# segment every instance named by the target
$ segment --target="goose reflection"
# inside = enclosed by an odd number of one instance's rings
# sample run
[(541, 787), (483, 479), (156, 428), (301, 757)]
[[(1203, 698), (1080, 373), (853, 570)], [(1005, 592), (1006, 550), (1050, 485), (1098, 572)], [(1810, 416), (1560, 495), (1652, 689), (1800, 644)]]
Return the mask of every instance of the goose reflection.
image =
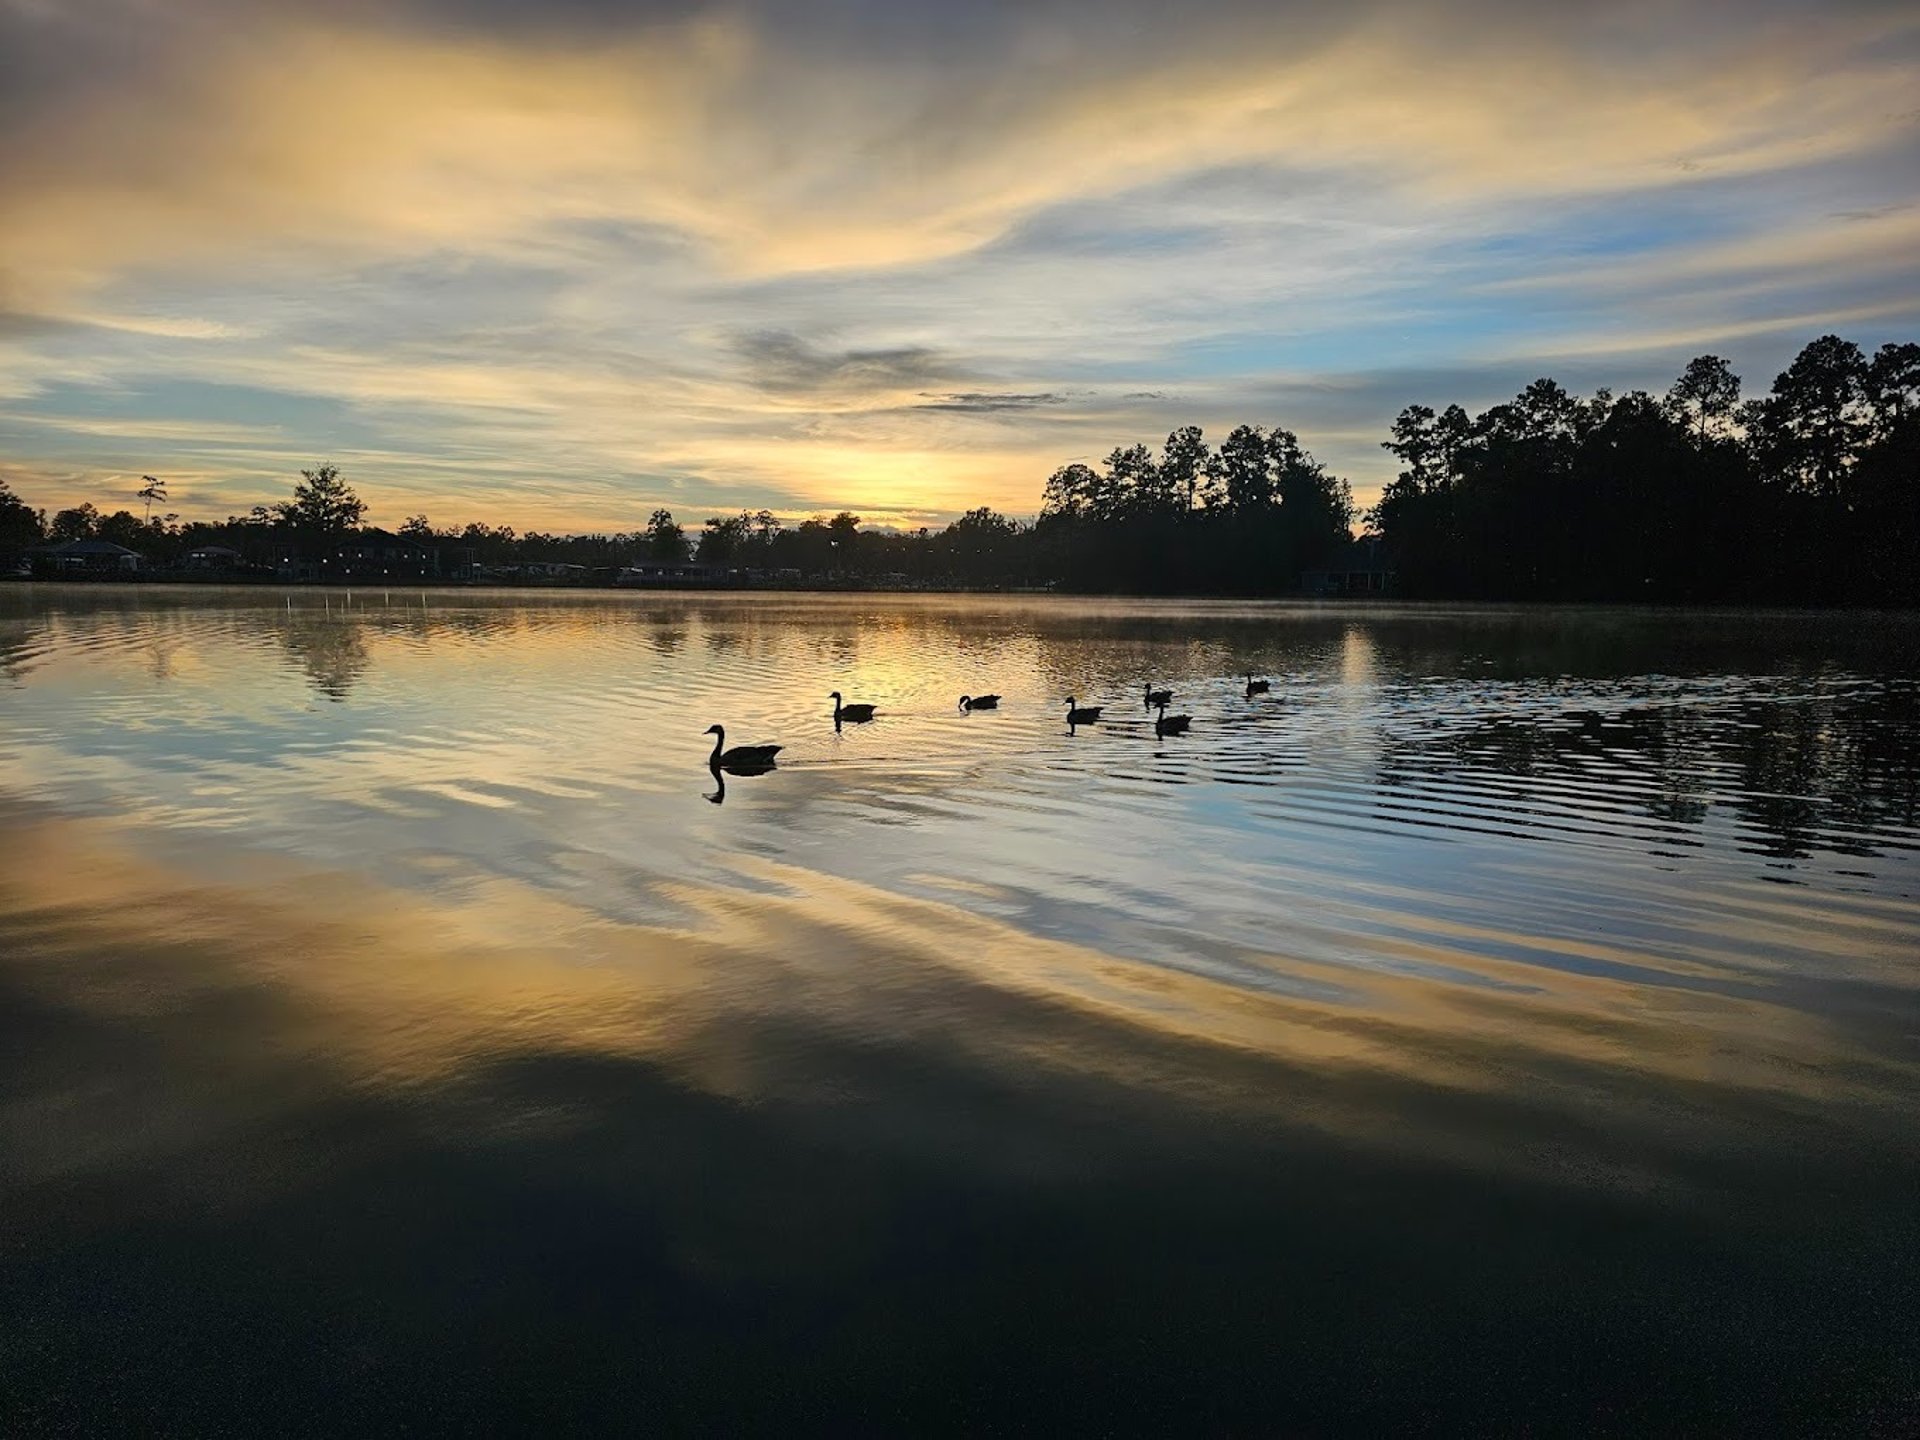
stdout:
[(716, 788), (713, 792), (704, 796), (706, 800), (715, 805), (725, 804), (727, 796), (727, 776), (744, 777), (769, 773), (777, 767), (770, 761), (758, 767), (725, 769), (718, 766), (711, 767), (710, 772)]

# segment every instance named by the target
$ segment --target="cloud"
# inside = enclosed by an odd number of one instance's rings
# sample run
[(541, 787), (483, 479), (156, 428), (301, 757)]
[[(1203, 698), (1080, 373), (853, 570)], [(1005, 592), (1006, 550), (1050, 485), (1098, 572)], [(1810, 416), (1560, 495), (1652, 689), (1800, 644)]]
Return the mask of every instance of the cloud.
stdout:
[(953, 377), (960, 373), (952, 362), (926, 347), (826, 350), (784, 331), (757, 331), (733, 336), (731, 346), (745, 363), (750, 382), (759, 389), (777, 394), (851, 398), (889, 396), (899, 391)]
[[(925, 12), (865, 45), (845, 8), (803, 35), (752, 10), (644, 9), (637, 24), (611, 24), (611, 7), (572, 5), (542, 26), (503, 24), (502, 5), (429, 9), (460, 32), (459, 44), (438, 33), (282, 4), (215, 28), (189, 3), (161, 21), (129, 8), (119, 23), (156, 33), (150, 77), (120, 74), (123, 43), (86, 31), (86, 74), (103, 62), (130, 84), (35, 130), (29, 159), (11, 165), (8, 250), (45, 268), (89, 262), (120, 264), (259, 244), (325, 252), (396, 244), (527, 246), (558, 216), (665, 224), (700, 238), (726, 268), (760, 274), (912, 263), (974, 249), (1043, 207), (1209, 166), (1286, 159), (1324, 170), (1363, 166), (1382, 182), (1433, 195), (1594, 192), (1681, 182), (1680, 160), (1717, 175), (1810, 160), (1899, 131), (1910, 68), (1857, 53), (1896, 24), (1871, 13), (1833, 12), (1790, 51), (1766, 29), (1641, 20), (1649, 46), (1631, 62), (1515, 13), (1465, 46), (1440, 42), (1396, 7), (1361, 7), (1346, 19), (1300, 6), (1276, 20), (1221, 6), (1171, 32), (1162, 21), (1109, 37), (1087, 7), (1058, 7), (1029, 26), (995, 15), (973, 67), (911, 45), (941, 27)], [(70, 22), (23, 22), (41, 52)], [(849, 47), (812, 65), (793, 61), (837, 38)], [(1043, 70), (1020, 57), (1059, 51), (1061, 63)]]
[(1816, 223), (1797, 222), (1698, 245), (1670, 247), (1661, 253), (1595, 264), (1590, 260), (1576, 270), (1556, 270), (1495, 280), (1485, 287), (1489, 292), (1573, 290), (1588, 292), (1654, 291), (1706, 282), (1721, 286), (1793, 274), (1824, 273), (1858, 276), (1866, 271), (1893, 272), (1909, 270), (1920, 247), (1920, 205), (1887, 207), (1820, 218)]
[(932, 397), (913, 408), (920, 410), (980, 414), (1027, 411), (1042, 407), (1064, 405), (1069, 397), (1052, 392), (1022, 393), (962, 392)]
[(806, 504), (1030, 508), (1057, 459), (1195, 423), (1286, 422), (1365, 487), (1387, 464), (1361, 435), (1415, 396), (1388, 394), (1396, 375), (1512, 373), (1514, 387), (1560, 358), (1618, 357), (1617, 385), (1649, 383), (1715, 335), (1791, 348), (1793, 327), (1906, 324), (1920, 271), (1911, 235), (1920, 21), (1895, 4), (1622, 4), (1599, 11), (1512, 3), (1198, 4), (1176, 14), (1141, 0), (772, 3), (293, 0), (0, 0), (0, 393), (17, 415), (72, 385), (128, 397), (192, 380), (117, 453), (105, 429), (23, 424), (0, 439), (38, 473), (227, 464), (190, 441), (194, 425), (252, 421), (191, 407), (222, 386), (286, 407), (250, 484), (348, 444), (382, 515), (428, 495), (508, 510), (519, 496), (541, 526), (750, 494)]

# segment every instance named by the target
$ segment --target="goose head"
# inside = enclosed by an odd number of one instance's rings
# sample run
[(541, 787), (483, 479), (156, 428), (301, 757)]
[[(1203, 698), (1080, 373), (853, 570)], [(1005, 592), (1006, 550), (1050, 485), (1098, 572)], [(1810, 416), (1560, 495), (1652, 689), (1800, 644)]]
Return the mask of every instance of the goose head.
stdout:
[(721, 725), (716, 724), (709, 727), (704, 733), (724, 736), (724, 730)]

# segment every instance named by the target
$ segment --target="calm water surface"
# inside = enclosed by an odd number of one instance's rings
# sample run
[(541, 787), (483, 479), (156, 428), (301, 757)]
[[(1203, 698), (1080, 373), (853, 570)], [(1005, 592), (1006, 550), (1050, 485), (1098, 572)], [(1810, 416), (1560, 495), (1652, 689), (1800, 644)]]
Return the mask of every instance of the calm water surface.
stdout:
[[(1305, 1432), (1901, 1432), (1920, 1416), (1920, 622), (1910, 618), (1293, 608), (928, 598), (240, 592), (14, 586), (0, 591), (0, 1399), (23, 1432), (755, 1428)], [(775, 772), (716, 783), (704, 764), (716, 720), (730, 741), (785, 744)], [(1168, 683), (1194, 731), (1159, 741), (1139, 692)], [(836, 734), (828, 690), (882, 712)], [(1065, 695), (1108, 707), (1101, 724), (1067, 730)], [(959, 712), (962, 692), (1002, 693), (999, 712)]]

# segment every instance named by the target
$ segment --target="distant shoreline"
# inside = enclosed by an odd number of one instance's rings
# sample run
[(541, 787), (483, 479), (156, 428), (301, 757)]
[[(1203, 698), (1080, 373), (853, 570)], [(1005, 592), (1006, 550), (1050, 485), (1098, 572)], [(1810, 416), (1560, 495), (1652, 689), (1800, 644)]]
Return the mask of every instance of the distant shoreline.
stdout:
[[(286, 589), (341, 591), (368, 590), (429, 590), (453, 592), (502, 590), (552, 593), (837, 593), (1046, 595), (1069, 593), (1050, 586), (894, 585), (851, 581), (730, 583), (721, 582), (635, 583), (620, 584), (564, 581), (458, 580), (439, 577), (374, 577), (328, 580), (263, 577), (116, 574), (96, 577), (78, 573), (56, 577), (34, 576), (3, 576), (0, 583), (68, 587), (145, 589), (212, 588), (241, 590)], [(1305, 597), (1269, 596), (1240, 598), (1311, 598)]]
[(779, 595), (994, 596), (1017, 599), (1149, 601), (1173, 605), (1282, 604), (1314, 609), (1464, 613), (1610, 612), (1632, 614), (1827, 617), (1850, 614), (1920, 622), (1920, 606), (1810, 605), (1778, 601), (1682, 603), (1617, 600), (1479, 599), (1382, 595), (1317, 595), (1296, 593), (1255, 595), (1101, 591), (1032, 587), (898, 586), (847, 584), (690, 584), (610, 585), (419, 580), (348, 582), (164, 578), (66, 578), (0, 577), (0, 594), (8, 587), (104, 591), (263, 590), (339, 593), (431, 592), (436, 594), (585, 595), (645, 594), (700, 595)]

